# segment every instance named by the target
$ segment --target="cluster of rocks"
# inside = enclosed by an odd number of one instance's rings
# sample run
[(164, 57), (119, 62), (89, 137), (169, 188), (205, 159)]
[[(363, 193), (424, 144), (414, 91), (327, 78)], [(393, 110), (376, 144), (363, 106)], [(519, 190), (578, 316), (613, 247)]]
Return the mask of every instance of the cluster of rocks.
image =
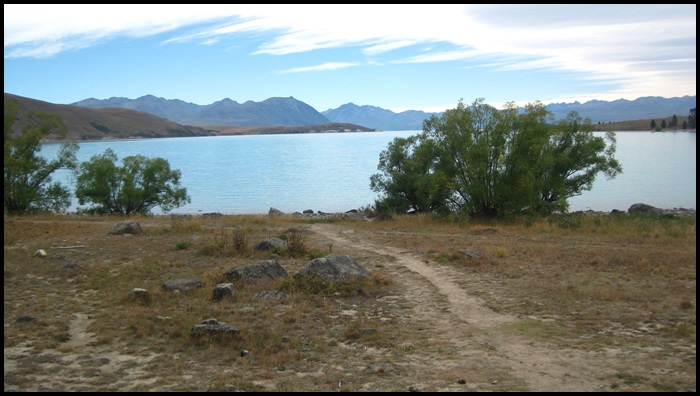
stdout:
[[(613, 209), (609, 214), (616, 215), (661, 215), (665, 214), (669, 215), (690, 216), (696, 216), (696, 210), (694, 209), (679, 208), (665, 209), (658, 208), (644, 203), (637, 203), (630, 206), (626, 212), (618, 209)], [(578, 211), (572, 213), (595, 214), (608, 214), (607, 212), (589, 210), (587, 211)]]
[[(279, 256), (272, 254), (270, 258), (230, 269), (222, 275), (223, 282), (215, 285), (212, 290), (212, 301), (219, 302), (226, 300), (233, 301), (235, 285), (268, 284), (290, 276), (279, 262)], [(308, 280), (330, 284), (347, 281), (354, 278), (369, 278), (372, 274), (347, 255), (328, 254), (327, 256), (311, 260), (293, 276), (298, 283)], [(221, 338), (235, 336), (241, 331), (227, 323), (210, 318), (192, 326), (190, 336), (194, 338), (209, 337)], [(168, 280), (159, 287), (163, 292), (182, 293), (201, 288), (205, 285), (202, 280), (194, 278)], [(140, 224), (132, 220), (116, 223), (108, 233), (115, 235), (125, 235), (138, 234), (142, 232)], [(152, 303), (153, 296), (146, 288), (137, 287), (130, 290), (126, 295), (129, 302), (148, 305)], [(267, 238), (255, 244), (254, 251), (268, 251), (284, 244), (283, 240), (276, 238)], [(256, 294), (255, 298), (261, 300), (282, 301), (288, 298), (287, 294), (274, 290), (265, 290)], [(48, 257), (46, 251), (40, 249), (35, 252), (36, 257)], [(60, 254), (51, 258), (61, 260), (66, 259), (65, 255)], [(17, 322), (28, 322), (35, 319), (22, 317)], [(336, 215), (332, 214), (312, 213), (317, 216)], [(78, 266), (69, 264), (70, 268), (81, 270)]]
[[(216, 284), (213, 288), (211, 300), (218, 302), (233, 301), (235, 285), (267, 284), (289, 277), (288, 273), (278, 261), (278, 256), (272, 255), (270, 258), (227, 270), (222, 276), (223, 283)], [(295, 281), (311, 280), (318, 282), (334, 283), (347, 281), (354, 278), (371, 278), (371, 273), (347, 255), (330, 254), (324, 257), (311, 260), (300, 270), (294, 276)], [(241, 331), (227, 323), (211, 318), (194, 325), (190, 331), (190, 336), (194, 338), (208, 337), (221, 338), (236, 336)], [(169, 280), (161, 285), (161, 290), (165, 292), (181, 293), (200, 288), (205, 286), (200, 279), (188, 278)], [(127, 293), (128, 300), (137, 303), (148, 304), (152, 303), (152, 297), (148, 290), (143, 288), (134, 288)], [(287, 294), (274, 290), (265, 290), (256, 294), (255, 299), (274, 301), (282, 301), (288, 298)], [(269, 241), (261, 241), (259, 250), (268, 250), (276, 244)]]
[(269, 209), (268, 216), (271, 218), (281, 216), (293, 216), (302, 219), (309, 219), (316, 220), (320, 219), (341, 218), (356, 220), (368, 220), (365, 214), (355, 209), (350, 210), (346, 212), (331, 212), (315, 211), (311, 209), (307, 209), (302, 212), (295, 212), (288, 214), (272, 207)]

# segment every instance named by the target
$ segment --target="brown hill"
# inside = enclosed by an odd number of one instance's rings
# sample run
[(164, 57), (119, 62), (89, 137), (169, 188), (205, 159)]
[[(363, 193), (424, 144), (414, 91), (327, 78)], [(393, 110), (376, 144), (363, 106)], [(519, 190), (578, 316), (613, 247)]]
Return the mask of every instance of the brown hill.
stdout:
[[(18, 134), (28, 121), (26, 110), (32, 110), (58, 114), (64, 121), (69, 131), (66, 140), (92, 140), (173, 137), (196, 136), (208, 136), (216, 133), (200, 127), (184, 126), (150, 114), (127, 109), (116, 108), (92, 109), (69, 105), (55, 104), (6, 93), (5, 98), (19, 103), (22, 109), (13, 128), (13, 134)], [(57, 137), (51, 136), (46, 140), (53, 140)]]
[[(64, 121), (69, 131), (65, 139), (71, 141), (92, 140), (149, 138), (227, 135), (306, 133), (339, 132), (362, 132), (375, 130), (358, 125), (346, 123), (338, 123), (318, 124), (303, 126), (265, 126), (243, 127), (225, 125), (204, 127), (181, 125), (169, 120), (144, 112), (121, 108), (88, 108), (71, 105), (56, 104), (5, 93), (5, 98), (19, 103), (22, 109), (19, 113), (18, 119), (13, 126), (13, 135), (19, 134), (28, 121), (26, 111), (30, 110), (58, 114)], [(45, 140), (56, 140), (58, 136), (50, 136)]]

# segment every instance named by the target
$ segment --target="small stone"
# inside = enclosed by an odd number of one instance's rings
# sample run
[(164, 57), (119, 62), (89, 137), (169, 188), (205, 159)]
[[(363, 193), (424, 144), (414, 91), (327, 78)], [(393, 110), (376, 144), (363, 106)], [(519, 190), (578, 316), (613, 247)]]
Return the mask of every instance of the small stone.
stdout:
[(39, 257), (46, 257), (47, 255), (46, 251), (45, 251), (42, 249), (38, 249), (34, 254), (34, 256)]
[(221, 301), (226, 298), (231, 299), (233, 296), (233, 283), (222, 283), (217, 285), (216, 285), (213, 291), (213, 300), (217, 301)]
[(140, 302), (145, 303), (149, 303), (150, 301), (150, 296), (149, 292), (145, 289), (141, 288), (135, 288), (131, 290), (130, 290), (127, 296), (130, 301)]

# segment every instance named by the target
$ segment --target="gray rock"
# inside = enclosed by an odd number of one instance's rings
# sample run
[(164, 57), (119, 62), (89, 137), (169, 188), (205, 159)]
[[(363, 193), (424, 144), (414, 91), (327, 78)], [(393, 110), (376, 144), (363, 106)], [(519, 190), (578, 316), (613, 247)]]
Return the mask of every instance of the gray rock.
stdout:
[(471, 250), (461, 250), (460, 253), (462, 253), (462, 254), (472, 258), (481, 258), (482, 256), (482, 254), (478, 252)]
[(197, 279), (178, 279), (174, 280), (168, 281), (162, 284), (161, 288), (165, 291), (186, 291), (197, 288), (202, 287), (202, 282)]
[(232, 299), (233, 295), (233, 283), (222, 283), (215, 286), (213, 292), (213, 300), (217, 301), (221, 301), (226, 298)]
[(61, 266), (60, 269), (70, 271), (82, 271), (82, 268), (78, 265), (72, 262), (70, 262)]
[(264, 300), (276, 300), (274, 301), (284, 300), (288, 298), (288, 295), (284, 293), (277, 291), (261, 291), (255, 295), (256, 300), (257, 299)]
[(627, 212), (630, 214), (663, 214), (664, 212), (663, 210), (647, 204), (641, 203), (637, 203), (632, 205), (631, 205)]
[(148, 291), (148, 290), (141, 288), (135, 288), (131, 290), (130, 290), (127, 296), (127, 298), (131, 301), (135, 302), (148, 303), (150, 302), (150, 295)]
[(115, 224), (109, 232), (109, 234), (119, 235), (128, 234), (137, 234), (142, 232), (140, 224), (135, 221), (131, 220), (129, 221), (123, 221)]
[(253, 249), (256, 251), (267, 251), (271, 250), (276, 247), (283, 247), (285, 243), (282, 239), (276, 238), (267, 238), (254, 245)]
[(272, 207), (270, 207), (268, 215), (270, 219), (271, 218), (279, 216), (284, 216), (284, 212)]
[(234, 282), (241, 281), (248, 284), (278, 280), (276, 279), (288, 277), (287, 271), (275, 260), (266, 260), (246, 265), (239, 268), (231, 269), (224, 274), (224, 278)]
[(207, 319), (198, 324), (193, 326), (190, 332), (190, 336), (194, 338), (199, 338), (203, 336), (222, 337), (230, 336), (239, 334), (240, 330), (224, 322), (221, 322), (215, 319)]
[(303, 280), (320, 279), (329, 282), (336, 282), (345, 281), (355, 277), (371, 277), (371, 273), (347, 255), (341, 255), (331, 254), (324, 257), (312, 260), (293, 277), (297, 280)]

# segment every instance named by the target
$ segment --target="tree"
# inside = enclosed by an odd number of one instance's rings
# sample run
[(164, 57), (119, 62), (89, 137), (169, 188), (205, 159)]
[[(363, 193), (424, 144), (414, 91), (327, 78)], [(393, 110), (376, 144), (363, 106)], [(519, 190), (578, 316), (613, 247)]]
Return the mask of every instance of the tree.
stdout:
[(688, 120), (688, 127), (692, 129), (696, 129), (696, 108), (692, 108), (689, 113)]
[(81, 205), (90, 203), (94, 205), (86, 211), (102, 214), (119, 214), (124, 215), (139, 214), (148, 215), (157, 205), (166, 212), (190, 202), (190, 198), (187, 194), (185, 188), (179, 187), (181, 174), (180, 170), (171, 170), (168, 160), (161, 158), (148, 158), (142, 155), (127, 156), (123, 160), (123, 164), (120, 168), (116, 164), (118, 157), (111, 149), (107, 149), (104, 153), (93, 156), (89, 161), (81, 163), (76, 172), (76, 189), (75, 193)]
[(652, 118), (650, 125), (651, 129), (656, 129), (657, 125), (655, 120), (653, 119)]
[(661, 128), (664, 129), (667, 127), (666, 121), (664, 118), (661, 123)]
[(5, 97), (4, 104), (4, 213), (14, 214), (63, 211), (70, 206), (71, 194), (69, 190), (57, 182), (52, 182), (52, 176), (58, 170), (64, 168), (74, 168), (77, 164), (75, 155), (79, 147), (74, 143), (61, 143), (56, 159), (50, 161), (38, 154), (41, 150), (41, 140), (53, 134), (59, 137), (65, 137), (67, 130), (63, 121), (58, 115), (44, 112), (30, 111), (25, 112), (26, 124), (18, 136), (13, 136), (12, 129), (20, 114), (20, 104)]
[(386, 150), (381, 153), (378, 168), (383, 171), (370, 177), (370, 188), (376, 192), (384, 192), (387, 197), (383, 203), (386, 209), (395, 212), (403, 212), (410, 210), (421, 212), (444, 211), (446, 206), (446, 201), (450, 191), (447, 178), (441, 171), (436, 171), (435, 167), (438, 156), (434, 146), (428, 142), (419, 145), (418, 135), (405, 138), (397, 137), (391, 142)]
[(688, 129), (688, 125), (686, 120), (684, 120), (682, 124), (682, 129), (684, 130)]
[[(591, 188), (596, 176), (601, 172), (611, 179), (623, 170), (613, 156), (616, 148), (615, 133), (609, 132), (603, 137), (593, 135), (593, 126), (589, 119), (584, 120), (574, 111), (566, 119), (552, 125), (547, 123), (552, 116), (540, 102), (528, 104), (521, 113), (514, 103), (509, 103), (500, 111), (486, 104), (481, 97), (468, 107), (460, 101), (456, 108), (445, 111), (441, 117), (432, 116), (424, 121), (423, 132), (405, 145), (397, 145), (396, 141), (382, 155), (378, 169), (383, 172), (372, 176), (373, 190), (383, 193), (382, 200), (421, 208), (419, 196), (406, 193), (419, 190), (419, 182), (427, 179), (435, 182), (439, 207), (448, 207), (452, 212), (477, 217), (507, 216), (519, 212), (549, 213), (568, 210), (568, 199)], [(420, 162), (418, 153), (429, 153)], [(428, 166), (414, 167), (416, 161)], [(389, 187), (402, 186), (398, 190)]]
[(669, 127), (677, 127), (678, 125), (678, 119), (676, 115), (674, 114), (672, 117), (672, 119), (669, 124)]

